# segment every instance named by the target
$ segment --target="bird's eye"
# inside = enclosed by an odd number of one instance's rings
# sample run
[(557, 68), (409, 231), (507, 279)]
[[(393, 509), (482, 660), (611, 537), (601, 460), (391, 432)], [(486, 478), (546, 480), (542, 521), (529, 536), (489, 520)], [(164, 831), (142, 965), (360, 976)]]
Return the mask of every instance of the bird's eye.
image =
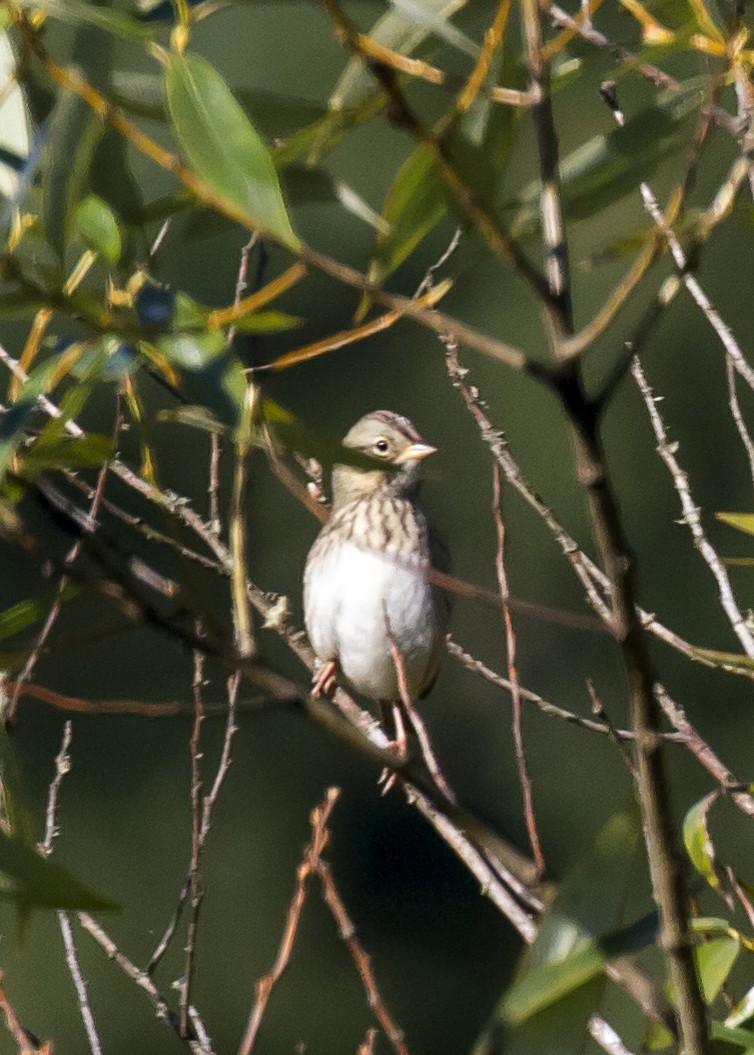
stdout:
[(383, 438), (379, 438), (374, 445), (374, 449), (381, 455), (387, 454), (389, 449), (389, 445), (387, 440)]

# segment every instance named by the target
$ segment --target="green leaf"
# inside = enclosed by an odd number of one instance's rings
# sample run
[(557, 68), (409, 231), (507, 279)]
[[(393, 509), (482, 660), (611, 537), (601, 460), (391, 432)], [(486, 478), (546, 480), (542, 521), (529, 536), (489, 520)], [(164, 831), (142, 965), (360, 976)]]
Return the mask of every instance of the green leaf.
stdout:
[(344, 464), (368, 469), (379, 467), (383, 473), (386, 468), (385, 463), (344, 446), (338, 439), (328, 433), (309, 427), (291, 412), (271, 399), (265, 398), (262, 402), (261, 415), (279, 445), (288, 450), (294, 450), (307, 456), (315, 458), (323, 465)]
[(185, 370), (181, 377), (181, 391), (187, 403), (202, 408), (224, 428), (235, 429), (240, 421), (247, 387), (246, 370), (235, 355), (226, 354), (210, 358), (202, 368)]
[(107, 436), (90, 433), (82, 437), (62, 436), (54, 442), (33, 444), (23, 453), (23, 475), (32, 478), (41, 472), (51, 469), (67, 469), (98, 468), (113, 457), (113, 443)]
[(46, 148), (46, 161), (42, 169), (42, 211), (47, 239), (62, 262), (74, 219), (74, 212), (87, 184), (91, 160), (103, 131), (103, 123), (87, 104), (69, 92), (61, 89), (52, 119), (51, 132)]
[(717, 519), (748, 535), (754, 535), (754, 514), (743, 514), (718, 512), (715, 515)]
[[(0, 612), (0, 641), (13, 636), (46, 618), (52, 602), (48, 599), (25, 599)], [(78, 595), (78, 590), (74, 585), (69, 585), (61, 592), (55, 592), (55, 601), (67, 601)]]
[(710, 1023), (710, 1034), (713, 1039), (739, 1047), (746, 1049), (746, 1055), (751, 1055), (754, 1051), (754, 1032), (738, 1028), (730, 1028), (725, 1024), (712, 1020)]
[(162, 336), (156, 342), (159, 349), (172, 363), (182, 369), (193, 371), (202, 370), (207, 364), (221, 356), (227, 349), (225, 335), (219, 330), (203, 333), (181, 333)]
[(34, 840), (32, 818), (26, 804), (26, 799), (23, 789), (20, 769), (14, 748), (4, 723), (0, 723), (0, 771), (2, 775), (2, 796), (4, 815), (7, 819), (10, 835), (20, 840), (30, 847), (34, 847)]
[(503, 1005), (508, 1024), (516, 1025), (544, 1009), (556, 1003), (574, 990), (601, 973), (606, 961), (638, 950), (650, 944), (655, 938), (657, 931), (657, 918), (654, 912), (635, 923), (618, 931), (592, 939), (585, 945), (562, 959), (546, 962), (532, 968), (508, 994)]
[(182, 424), (214, 434), (223, 434), (227, 431), (227, 427), (217, 420), (211, 412), (204, 406), (183, 404), (159, 411), (156, 417), (156, 421)]
[(397, 172), (386, 197), (383, 216), (388, 225), (388, 232), (378, 239), (376, 255), (370, 266), (368, 278), (378, 284), (400, 266), (447, 212), (448, 204), (446, 185), (436, 166), (432, 153), (426, 145), (419, 145), (409, 156)]
[(233, 323), (234, 328), (241, 332), (252, 333), (273, 333), (291, 330), (301, 326), (304, 320), (300, 317), (277, 311), (271, 310), (269, 311), (259, 311), (241, 317)]
[(10, 465), (11, 460), (25, 438), (24, 428), (30, 419), (36, 408), (36, 399), (23, 399), (9, 407), (0, 417), (0, 481), (4, 477)]
[(694, 949), (697, 968), (701, 984), (704, 999), (707, 1004), (711, 1004), (718, 995), (722, 987), (725, 983), (738, 957), (741, 948), (740, 943), (735, 937), (725, 936), (700, 944)]
[[(633, 811), (614, 815), (597, 834), (593, 842), (564, 877), (553, 904), (543, 918), (536, 941), (525, 954), (517, 982), (502, 996), (492, 1029), (508, 1028), (504, 1049), (507, 1055), (551, 1055), (581, 1052), (583, 1048), (587, 1018), (599, 1003), (605, 982), (603, 968), (605, 960), (651, 941), (657, 923), (651, 915), (630, 927), (619, 930), (626, 897), (632, 885), (632, 866), (639, 842), (640, 825), (637, 814)], [(485, 1035), (475, 1050), (478, 1054), (489, 1050), (489, 1035)]]
[(90, 193), (78, 205), (75, 215), (76, 224), (83, 240), (88, 247), (98, 253), (112, 266), (118, 262), (122, 249), (122, 242), (120, 229), (114, 213), (105, 201), (96, 195)]
[(87, 0), (20, 0), (20, 6), (33, 11), (42, 11), (53, 18), (58, 19), (68, 24), (94, 28), (133, 42), (146, 42), (152, 39), (152, 33), (150, 29), (121, 11)]
[(275, 147), (272, 152), (273, 160), (278, 168), (283, 168), (306, 154), (308, 164), (313, 164), (340, 143), (346, 135), (363, 125), (386, 106), (387, 98), (383, 93), (379, 92), (366, 98), (360, 105), (341, 110), (331, 110), (323, 116), (289, 136), (281, 145)]
[(36, 292), (19, 288), (0, 290), (0, 319), (7, 320), (20, 320), (33, 317), (40, 308), (46, 306), (47, 302), (45, 298)]
[(293, 164), (283, 169), (282, 176), (288, 199), (294, 203), (337, 202), (348, 212), (370, 226), (378, 230), (386, 230), (386, 224), (377, 212), (348, 184), (321, 168)]
[(751, 1018), (754, 1014), (754, 988), (752, 986), (738, 1002), (725, 1020), (725, 1026), (732, 1028), (738, 1027)]
[[(464, 7), (467, 0), (412, 0), (402, 4), (400, 13), (395, 5), (388, 13), (381, 16), (366, 32), (371, 39), (403, 55), (409, 55), (433, 32), (437, 34), (446, 25), (451, 16)], [(352, 58), (348, 63), (329, 100), (330, 109), (340, 111), (359, 107), (377, 95), (382, 95), (382, 91), (373, 75), (360, 59)]]
[[(692, 118), (701, 103), (695, 81), (691, 86), (685, 85), (679, 90), (662, 94), (660, 106), (646, 108), (628, 120), (625, 125), (606, 134), (594, 136), (566, 157), (560, 167), (562, 201), (566, 216), (572, 220), (580, 220), (594, 215), (636, 189), (639, 182), (650, 178), (664, 162), (687, 146)], [(527, 186), (518, 199), (518, 208), (511, 227), (512, 234), (517, 237), (535, 231), (540, 221), (539, 202), (542, 184), (537, 180)]]
[(204, 59), (197, 55), (174, 55), (170, 59), (166, 72), (166, 87), (169, 109), (176, 132), (191, 165), (201, 178), (219, 195), (233, 204), (243, 222), (270, 235), (295, 252), (301, 243), (292, 229), (270, 153), (218, 72)]
[(62, 909), (92, 911), (111, 911), (119, 908), (115, 903), (93, 891), (55, 861), (43, 858), (21, 839), (11, 836), (0, 830), (0, 896), (14, 901), (24, 913), (35, 908)]
[(708, 816), (711, 807), (719, 796), (719, 792), (712, 792), (704, 797), (688, 810), (683, 822), (683, 838), (687, 853), (694, 867), (713, 889), (718, 890), (721, 884), (714, 848), (708, 829)]

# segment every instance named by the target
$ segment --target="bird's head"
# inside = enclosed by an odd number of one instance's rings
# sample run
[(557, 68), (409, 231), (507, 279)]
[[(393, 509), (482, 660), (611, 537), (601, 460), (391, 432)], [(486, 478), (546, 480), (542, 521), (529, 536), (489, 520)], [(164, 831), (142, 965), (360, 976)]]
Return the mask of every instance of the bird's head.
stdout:
[(418, 486), (422, 461), (437, 449), (422, 439), (415, 427), (409, 419), (388, 411), (374, 411), (361, 418), (350, 430), (343, 440), (343, 445), (385, 464), (385, 469), (335, 465), (333, 472), (333, 507), (338, 508), (354, 500), (385, 490), (397, 496), (409, 496)]

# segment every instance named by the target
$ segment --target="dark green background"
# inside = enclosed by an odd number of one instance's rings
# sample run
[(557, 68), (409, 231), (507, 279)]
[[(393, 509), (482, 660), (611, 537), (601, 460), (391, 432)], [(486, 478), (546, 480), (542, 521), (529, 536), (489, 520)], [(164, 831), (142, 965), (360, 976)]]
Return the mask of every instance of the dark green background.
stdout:
[[(383, 995), (416, 1055), (468, 1052), (507, 982), (520, 951), (520, 941), (441, 842), (395, 791), (380, 797), (377, 770), (292, 712), (270, 710), (243, 715), (206, 852), (195, 998), (219, 1051), (236, 1051), (257, 979), (272, 964), (308, 828), (307, 815), (331, 783), (343, 787), (330, 853), (336, 880), (373, 962)], [(124, 906), (106, 925), (129, 958), (144, 964), (170, 918), (191, 850), (188, 719), (75, 718), (71, 772), (62, 786), (57, 854), (77, 875)], [(365, 411), (385, 407), (408, 415), (439, 451), (428, 466), (424, 504), (451, 549), (456, 575), (495, 589), (490, 457), (446, 374), (442, 347), (430, 334), (405, 322), (379, 337), (279, 375), (265, 389), (310, 424), (341, 436)], [(637, 564), (642, 606), (697, 644), (733, 650), (711, 578), (692, 546), (631, 380), (621, 386), (604, 424), (608, 457)], [(654, 332), (644, 359), (713, 541), (723, 554), (747, 553), (746, 540), (711, 519), (715, 510), (750, 510), (753, 486), (727, 410), (723, 351), (688, 297), (683, 293)], [(235, 89), (262, 89), (322, 103), (335, 82), (345, 58), (316, 4), (235, 5), (196, 28), (192, 45), (212, 59)], [(511, 744), (509, 699), (449, 661), (423, 711), (445, 773), (460, 797), (524, 849), (526, 842)], [(599, 824), (628, 800), (631, 784), (617, 750), (606, 741), (526, 709), (526, 741), (542, 838), (552, 875), (559, 876)], [(272, 1000), (258, 1051), (355, 1052), (370, 1021), (364, 993), (335, 928), (312, 889), (291, 968)], [(555, 400), (534, 382), (463, 350), (462, 356), (531, 482), (578, 540), (593, 554), (566, 428)], [(191, 659), (179, 646), (138, 628), (120, 638), (60, 649), (42, 659), (35, 678), (63, 693), (97, 699), (190, 700)], [(616, 650), (607, 638), (516, 616), (521, 683), (564, 707), (588, 714), (590, 677), (614, 723), (625, 724), (625, 687)], [(20, 947), (10, 906), (4, 910), (0, 966), (24, 1023), (63, 1055), (85, 1051), (85, 1041), (54, 915), (36, 914)], [(250, 460), (250, 573), (261, 587), (286, 594), (300, 623), (300, 576), (317, 525), (271, 475), (261, 452)], [(750, 683), (694, 666), (659, 645), (652, 647), (664, 683), (743, 780), (750, 776)], [(178, 1052), (180, 1043), (155, 1019), (143, 995), (80, 932), (79, 950), (104, 1048), (109, 1054)], [(546, 349), (538, 308), (519, 278), (480, 255), (443, 303), (443, 310), (539, 355)], [(184, 218), (175, 222), (159, 255), (159, 278), (211, 305), (232, 300), (243, 233), (221, 225), (209, 235)], [(521, 597), (582, 611), (579, 587), (540, 521), (506, 488), (507, 558), (512, 590)], [(751, 343), (752, 238), (747, 207), (741, 205), (705, 249), (700, 277), (745, 349)], [(593, 257), (626, 233), (648, 226), (637, 196), (571, 228), (577, 321), (589, 319), (628, 265)], [(326, 163), (378, 209), (410, 140), (380, 117), (338, 148)], [(283, 306), (308, 320), (297, 334), (239, 346), (255, 363), (350, 325), (357, 297), (314, 277), (283, 299)], [(13, 737), (39, 830), (64, 716), (28, 700)], [(364, 270), (374, 233), (334, 205), (293, 206), (295, 227), (310, 244)], [(184, 428), (162, 424), (154, 433), (162, 484), (206, 507), (207, 441)], [(608, 60), (577, 47), (588, 59), (583, 76), (555, 98), (564, 153), (612, 124), (596, 90)], [(461, 600), (454, 613), (453, 637), (500, 671), (505, 671), (504, 630), (496, 612)], [(662, 264), (589, 359), (595, 378), (620, 347), (667, 267)], [(37, 588), (39, 570), (16, 551), (3, 551), (0, 596), (3, 608)], [(722, 848), (750, 879), (750, 831), (723, 805), (714, 830)], [(668, 751), (679, 814), (711, 786), (679, 747)], [(501, 199), (512, 197), (536, 172), (531, 121), (524, 117)], [(446, 244), (453, 227), (448, 221), (398, 274), (392, 287), (410, 293)], [(735, 155), (736, 143), (717, 132), (694, 201), (704, 206)], [(59, 627), (75, 638), (109, 617), (105, 602), (84, 596), (69, 605)], [(275, 669), (301, 681), (307, 674), (268, 631), (261, 633), (263, 655)], [(205, 778), (211, 782), (222, 739), (222, 720), (204, 723)], [(653, 89), (629, 76), (622, 85), (622, 104), (629, 115), (647, 104)], [(157, 977), (165, 992), (182, 970), (181, 938)], [(224, 619), (229, 609), (226, 586), (207, 583), (205, 604)], [(152, 195), (170, 183), (137, 158), (134, 171)], [(631, 21), (607, 9), (602, 24), (623, 39), (635, 33)], [(118, 44), (118, 61), (126, 68), (150, 68), (134, 49)], [(223, 701), (223, 672), (211, 667), (207, 701)], [(461, 24), (474, 37), (489, 14), (479, 5)], [(104, 430), (112, 409), (104, 398), (87, 422)], [(8, 325), (2, 341), (16, 355), (25, 331)], [(744, 607), (753, 588), (750, 571), (735, 574)], [(682, 76), (698, 71), (695, 61), (672, 59), (667, 66)], [(354, 12), (366, 29), (380, 9), (363, 4)], [(287, 264), (283, 253), (270, 254), (265, 279)], [(154, 409), (166, 398), (146, 381), (143, 394)], [(635, 905), (646, 908), (644, 881), (637, 871)], [(675, 167), (653, 181), (660, 192), (671, 185)], [(61, 55), (72, 42), (57, 30)], [(0, 1052), (15, 1050), (0, 1032)], [(436, 105), (422, 89), (416, 102)]]

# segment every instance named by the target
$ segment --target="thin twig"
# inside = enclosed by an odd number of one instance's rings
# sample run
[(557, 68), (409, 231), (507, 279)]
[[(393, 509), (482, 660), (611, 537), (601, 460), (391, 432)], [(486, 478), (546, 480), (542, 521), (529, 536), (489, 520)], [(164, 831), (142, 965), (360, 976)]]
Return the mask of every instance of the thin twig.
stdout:
[(17, 1046), (17, 1055), (52, 1055), (52, 1045), (49, 1041), (41, 1045), (35, 1038), (22, 1024), (7, 995), (4, 978), (0, 971), (0, 1009), (5, 1020), (6, 1026)]
[(70, 770), (71, 760), (69, 751), (72, 737), (72, 722), (68, 719), (64, 725), (62, 740), (58, 755), (55, 760), (55, 774), (49, 788), (46, 813), (45, 832), (43, 841), (40, 847), (41, 851), (46, 857), (52, 853), (57, 833), (57, 812), (58, 800), (63, 779)]
[(321, 857), (329, 838), (327, 824), (331, 811), (340, 793), (338, 788), (330, 788), (326, 802), (329, 807), (324, 823), (323, 839), (313, 844), (310, 854), (311, 864), (322, 885), (324, 899), (334, 918), (341, 938), (348, 950), (356, 966), (370, 1007), (381, 1026), (387, 1039), (396, 1055), (410, 1055), (403, 1032), (392, 1017), (380, 992), (370, 959), (359, 940), (353, 923), (337, 889), (330, 864)]
[(195, 716), (190, 741), (191, 775), (191, 857), (189, 869), (190, 903), (190, 913), (185, 950), (184, 974), (180, 996), (180, 1026), (182, 1036), (187, 1036), (189, 1031), (189, 1013), (191, 990), (194, 974), (199, 916), (203, 896), (200, 870), (201, 840), (201, 805), (203, 788), (201, 766), (201, 733), (205, 715), (203, 696), (204, 676), (204, 654), (194, 651), (193, 699)]
[[(532, 703), (544, 714), (574, 725), (587, 731), (609, 736), (611, 732), (606, 723), (587, 718), (549, 702), (536, 693), (519, 685), (521, 699)], [(512, 693), (513, 686), (510, 680), (497, 673), (453, 640), (448, 638), (447, 649), (450, 655), (459, 660), (468, 670), (507, 692)], [(622, 741), (631, 741), (635, 736), (631, 730), (617, 728), (611, 731)], [(662, 733), (663, 738), (671, 742), (685, 743), (684, 733)]]
[(738, 396), (735, 367), (730, 356), (726, 356), (726, 374), (731, 414), (749, 463), (749, 472), (754, 485), (754, 444), (743, 416)]
[(246, 1029), (237, 1055), (251, 1055), (255, 1045), (273, 991), (288, 967), (299, 930), (303, 910), (313, 872), (313, 856), (318, 845), (327, 839), (326, 824), (338, 798), (335, 789), (331, 789), (323, 803), (312, 812), (310, 820), (312, 829), (311, 839), (296, 872), (296, 883), (288, 909), (285, 925), (274, 964), (270, 972), (257, 981), (255, 1000), (248, 1019)]
[[(404, 657), (394, 639), (386, 613), (385, 615), (385, 628), (393, 659), (399, 689), (400, 699), (405, 714), (419, 742), (423, 761), (441, 793), (450, 803), (457, 804), (457, 798), (445, 778), (436, 756), (424, 723), (416, 709), (408, 687)], [(400, 719), (400, 710), (396, 715)]]
[[(210, 791), (204, 798), (199, 836), (199, 851), (203, 848), (211, 829), (213, 812), (223, 783), (231, 763), (231, 749), (233, 738), (237, 730), (238, 693), (241, 679), (240, 671), (229, 676), (227, 688), (227, 716), (222, 750), (214, 780)], [(156, 947), (147, 965), (146, 972), (152, 976), (163, 957), (176, 931), (191, 889), (191, 866), (179, 892), (176, 907), (172, 917), (160, 941)], [(205, 703), (203, 712), (207, 714), (207, 707)]]
[[(69, 915), (66, 911), (58, 910), (57, 917), (65, 951), (66, 962), (75, 988), (83, 1024), (92, 1055), (102, 1055), (102, 1048), (96, 1024), (89, 1000), (87, 983), (80, 966)], [(60, 749), (55, 760), (55, 774), (49, 786), (44, 839), (38, 850), (46, 857), (51, 856), (58, 832), (57, 825), (57, 813), (59, 796), (63, 780), (71, 768), (70, 746), (72, 737), (72, 723), (69, 719), (65, 722)]]
[(81, 1015), (90, 1050), (93, 1055), (103, 1055), (103, 1051), (89, 1000), (87, 983), (80, 966), (69, 915), (66, 911), (58, 910), (57, 916), (65, 950), (66, 962), (76, 990)]
[(510, 592), (506, 568), (505, 553), (506, 531), (502, 505), (502, 487), (499, 463), (493, 462), (493, 512), (497, 536), (497, 551), (495, 565), (500, 591), (505, 631), (508, 677), (511, 684), (512, 724), (516, 761), (523, 802), (524, 814), (530, 844), (539, 877), (545, 874), (546, 866), (538, 830), (534, 805), (532, 784), (525, 753), (521, 691), (516, 661), (516, 635), (511, 610), (505, 599)]
[(632, 1055), (614, 1028), (600, 1016), (592, 1015), (589, 1020), (588, 1027), (589, 1033), (598, 1045), (609, 1055)]
[[(166, 1022), (180, 1038), (180, 1018), (173, 1013), (169, 1005), (147, 972), (136, 966), (119, 948), (97, 921), (86, 912), (78, 912), (78, 920), (82, 927), (94, 940), (111, 960), (145, 993), (155, 1012), (157, 1019)], [(212, 1047), (202, 1040), (190, 1036), (183, 1038), (193, 1055), (213, 1055)], [(191, 1018), (202, 1022), (196, 1008), (192, 1005), (190, 1009)], [(206, 1039), (208, 1035), (202, 1024), (201, 1035)]]
[(744, 814), (754, 818), (754, 795), (751, 790), (751, 786), (739, 780), (721, 760), (698, 732), (686, 715), (684, 709), (670, 697), (666, 689), (658, 682), (655, 686), (655, 693), (661, 708), (676, 729), (683, 733), (686, 746), (708, 773), (714, 778), (721, 788)]
[[(7, 721), (12, 724), (17, 718), (20, 697), (25, 683), (31, 680), (32, 676), (61, 612), (63, 603), (62, 598), (69, 581), (64, 574), (59, 580), (57, 596), (38, 635), (32, 651), (16, 679), (11, 702), (8, 708)], [(88, 515), (93, 519), (97, 517), (103, 498), (109, 467), (106, 463), (99, 471), (94, 489), (92, 490)], [(120, 401), (118, 401), (113, 432), (115, 443), (122, 427), (122, 419), (120, 411)], [(74, 563), (79, 553), (81, 544), (78, 540), (73, 544), (64, 561)]]
[(737, 604), (727, 571), (707, 536), (701, 521), (700, 510), (693, 498), (688, 476), (681, 467), (676, 457), (677, 444), (670, 443), (664, 421), (659, 409), (658, 400), (654, 395), (638, 359), (634, 359), (630, 370), (644, 401), (657, 444), (658, 453), (668, 469), (681, 504), (684, 524), (689, 528), (694, 544), (710, 570), (717, 583), (721, 606), (731, 626), (747, 656), (754, 659), (754, 638)]

